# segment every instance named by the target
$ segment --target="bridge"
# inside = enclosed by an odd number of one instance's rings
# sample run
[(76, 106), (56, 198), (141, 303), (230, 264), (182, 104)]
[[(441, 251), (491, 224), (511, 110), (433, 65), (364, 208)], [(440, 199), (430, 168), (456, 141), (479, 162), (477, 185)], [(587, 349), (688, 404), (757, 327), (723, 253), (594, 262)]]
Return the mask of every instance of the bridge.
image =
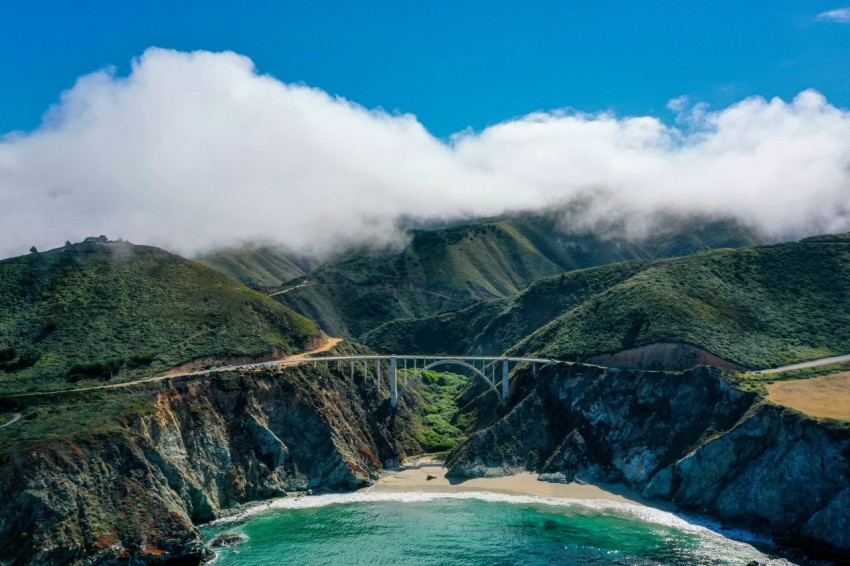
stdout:
[[(394, 355), (356, 355), (315, 357), (292, 360), (283, 360), (243, 365), (238, 368), (267, 368), (294, 365), (323, 363), (329, 365), (336, 361), (337, 369), (341, 374), (348, 368), (353, 382), (356, 366), (362, 363), (363, 375), (368, 379), (370, 375), (370, 362), (374, 367), (374, 377), (379, 385), (382, 379), (382, 362), (387, 362), (389, 366), (390, 403), (393, 408), (397, 407), (399, 396), (426, 371), (445, 365), (459, 366), (471, 371), (474, 377), (478, 377), (491, 389), (503, 404), (509, 398), (509, 380), (510, 364), (526, 364), (530, 366), (533, 374), (536, 375), (538, 365), (551, 365), (557, 361), (546, 358), (516, 357), (409, 355)], [(237, 368), (231, 367), (224, 367), (206, 371), (225, 371)], [(499, 378), (497, 381), (497, 366), (501, 366)], [(404, 377), (399, 380), (399, 373)]]

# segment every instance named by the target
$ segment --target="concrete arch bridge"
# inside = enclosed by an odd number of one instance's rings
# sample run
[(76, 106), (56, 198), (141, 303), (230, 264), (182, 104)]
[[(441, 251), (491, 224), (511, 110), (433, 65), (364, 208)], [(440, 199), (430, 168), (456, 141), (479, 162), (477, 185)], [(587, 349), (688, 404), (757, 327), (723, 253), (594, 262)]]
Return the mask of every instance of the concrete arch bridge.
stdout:
[[(426, 371), (445, 365), (459, 366), (471, 371), (473, 378), (481, 379), (499, 399), (503, 404), (509, 398), (509, 376), (511, 364), (518, 365), (523, 364), (530, 366), (535, 376), (539, 365), (551, 365), (557, 361), (546, 358), (516, 357), (409, 355), (350, 355), (309, 358), (290, 363), (282, 361), (251, 364), (242, 367), (267, 367), (293, 365), (299, 365), (304, 363), (336, 365), (339, 372), (343, 373), (348, 369), (353, 382), (356, 366), (362, 366), (364, 376), (368, 378), (373, 375), (380, 385), (382, 378), (382, 362), (387, 362), (389, 366), (390, 403), (392, 407), (397, 407), (399, 396)], [(370, 366), (374, 367), (374, 372), (370, 373)]]

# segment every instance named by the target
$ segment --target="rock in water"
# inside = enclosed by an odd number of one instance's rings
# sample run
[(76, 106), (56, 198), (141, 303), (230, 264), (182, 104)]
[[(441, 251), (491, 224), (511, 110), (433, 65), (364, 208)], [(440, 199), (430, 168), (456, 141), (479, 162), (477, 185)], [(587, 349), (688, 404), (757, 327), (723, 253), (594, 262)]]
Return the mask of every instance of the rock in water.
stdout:
[(242, 533), (224, 533), (214, 538), (210, 543), (210, 547), (215, 548), (229, 547), (237, 545), (245, 541), (248, 537)]

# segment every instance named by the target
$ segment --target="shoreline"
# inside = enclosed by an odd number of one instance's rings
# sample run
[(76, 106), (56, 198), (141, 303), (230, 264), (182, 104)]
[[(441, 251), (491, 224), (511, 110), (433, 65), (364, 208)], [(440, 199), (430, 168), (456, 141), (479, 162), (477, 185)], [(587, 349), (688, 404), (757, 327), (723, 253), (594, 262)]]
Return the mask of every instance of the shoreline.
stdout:
[[(742, 529), (725, 527), (714, 519), (682, 513), (673, 503), (645, 499), (634, 490), (619, 484), (554, 483), (538, 479), (538, 473), (526, 472), (500, 477), (461, 479), (447, 478), (444, 462), (427, 459), (427, 455), (394, 469), (385, 470), (373, 485), (350, 492), (291, 493), (287, 496), (240, 506), (199, 527), (214, 528), (221, 534), (259, 514), (282, 509), (306, 509), (338, 504), (352, 504), (368, 502), (398, 501), (411, 503), (444, 499), (469, 499), (516, 504), (531, 504), (551, 506), (574, 505), (596, 512), (609, 512), (620, 513), (632, 518), (684, 531), (720, 537), (732, 544), (746, 545), (763, 554), (768, 564), (792, 565), (771, 537)], [(221, 549), (215, 549), (216, 558)]]
[(572, 483), (556, 483), (538, 479), (539, 475), (533, 472), (522, 472), (507, 476), (462, 479), (446, 477), (447, 469), (442, 461), (434, 460), (424, 456), (405, 463), (400, 467), (384, 471), (379, 479), (371, 486), (357, 490), (357, 493), (443, 493), (486, 492), (517, 496), (533, 496), (582, 500), (598, 500), (644, 507), (650, 507), (669, 512), (676, 512), (677, 508), (671, 503), (648, 501), (637, 492), (621, 485)]

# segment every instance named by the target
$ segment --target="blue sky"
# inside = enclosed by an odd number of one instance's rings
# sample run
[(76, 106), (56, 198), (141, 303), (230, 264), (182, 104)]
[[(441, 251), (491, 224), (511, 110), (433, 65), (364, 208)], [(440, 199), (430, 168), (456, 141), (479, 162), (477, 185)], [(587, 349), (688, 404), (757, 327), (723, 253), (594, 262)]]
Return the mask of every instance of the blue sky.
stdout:
[(251, 57), (259, 70), (287, 82), (303, 82), (367, 106), (413, 113), (434, 134), (442, 137), (471, 126), (476, 130), (532, 111), (568, 107), (589, 112), (611, 109), (619, 115), (652, 115), (671, 120), (666, 101), (684, 95), (718, 109), (752, 95), (789, 99), (805, 88), (815, 88), (837, 107), (850, 107), (850, 23), (841, 23), (842, 15), (817, 21), (817, 14), (846, 7), (842, 3), (814, 1), (699, 1), (487, 2), (181, 2), (152, 0), (100, 1), (32, 0), (5, 3), (0, 25), (0, 132), (35, 129), (46, 109), (82, 75), (110, 65), (127, 74), (130, 60), (150, 46), (187, 50), (232, 50)]
[(505, 2), (235, 2), (32, 0), (4, 3), (0, 23), (0, 257), (24, 253), (33, 245), (46, 249), (96, 233), (160, 246), (189, 255), (251, 239), (276, 241), (319, 257), (356, 243), (381, 246), (404, 241), (399, 219), (488, 217), (516, 210), (559, 209), (568, 228), (639, 239), (663, 228), (669, 213), (734, 218), (776, 241), (850, 229), (850, 5), (816, 0)]

